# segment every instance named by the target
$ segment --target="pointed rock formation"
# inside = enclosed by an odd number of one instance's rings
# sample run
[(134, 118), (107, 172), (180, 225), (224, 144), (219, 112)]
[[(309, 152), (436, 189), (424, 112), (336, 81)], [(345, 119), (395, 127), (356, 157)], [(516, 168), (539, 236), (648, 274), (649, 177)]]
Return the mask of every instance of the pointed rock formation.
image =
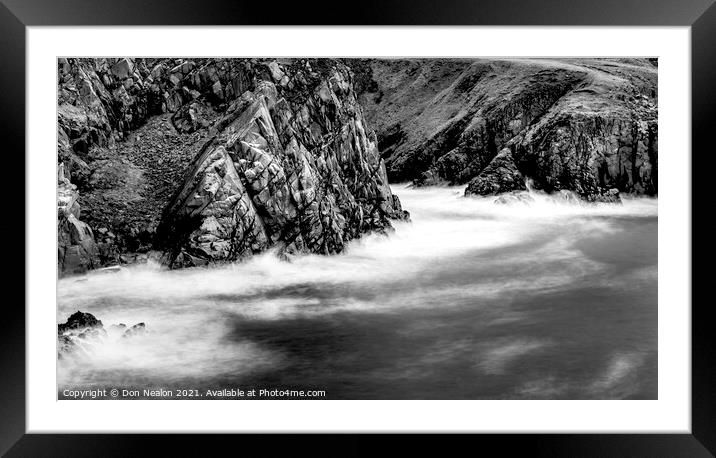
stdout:
[[(156, 249), (166, 252), (165, 260), (175, 267), (237, 260), (277, 245), (288, 252), (340, 253), (346, 242), (366, 232), (390, 230), (390, 220), (408, 217), (388, 185), (386, 168), (378, 153), (376, 137), (369, 130), (354, 91), (354, 76), (349, 67), (334, 59), (59, 59), (58, 158), (76, 189), (83, 197), (83, 219), (97, 230), (100, 262), (110, 264), (140, 257), (130, 252), (146, 253)], [(86, 257), (86, 267), (96, 266), (96, 257)], [(89, 247), (92, 231), (86, 228), (84, 242)], [(61, 264), (60, 274), (76, 271)]]
[(57, 228), (58, 234), (58, 269), (60, 273), (80, 273), (99, 266), (99, 253), (91, 228), (85, 223), (80, 220), (80, 206), (77, 201), (79, 195), (74, 185), (65, 177), (64, 166), (60, 164), (58, 175), (58, 187), (57, 196), (58, 218)]
[(465, 192), (466, 194), (489, 195), (494, 195), (512, 191), (525, 190), (525, 179), (519, 171), (513, 160), (512, 154), (509, 148), (505, 148), (474, 178), (470, 182), (467, 187)]
[(328, 254), (340, 252), (348, 241), (368, 231), (389, 229), (389, 219), (401, 219), (407, 217), (387, 184), (386, 170), (373, 140), (366, 133), (361, 110), (357, 103), (350, 82), (351, 74), (348, 68), (335, 62), (325, 76), (313, 72), (309, 63), (285, 67), (271, 61), (269, 66), (273, 80), (293, 89), (278, 88), (268, 81), (261, 81), (252, 92), (246, 92), (230, 106), (216, 127), (216, 134), (205, 143), (183, 187), (167, 208), (160, 231), (160, 239), (169, 241), (168, 249), (172, 265), (193, 265), (235, 260), (277, 245), (287, 252), (303, 251)]

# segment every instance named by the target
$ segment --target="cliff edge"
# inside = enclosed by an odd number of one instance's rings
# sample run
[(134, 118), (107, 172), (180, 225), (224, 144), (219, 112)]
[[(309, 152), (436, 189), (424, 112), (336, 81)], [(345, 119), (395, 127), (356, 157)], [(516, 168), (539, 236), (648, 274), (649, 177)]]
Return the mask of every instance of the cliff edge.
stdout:
[(390, 190), (385, 165), (378, 152), (377, 142), (356, 99), (351, 69), (340, 61), (328, 59), (121, 59), (58, 59), (58, 159), (61, 169), (60, 183), (67, 190), (58, 197), (60, 253), (57, 264), (61, 275), (99, 266), (154, 256), (174, 267), (233, 261), (277, 246), (284, 252), (339, 253), (348, 241), (366, 232), (391, 230), (391, 220), (409, 217)]

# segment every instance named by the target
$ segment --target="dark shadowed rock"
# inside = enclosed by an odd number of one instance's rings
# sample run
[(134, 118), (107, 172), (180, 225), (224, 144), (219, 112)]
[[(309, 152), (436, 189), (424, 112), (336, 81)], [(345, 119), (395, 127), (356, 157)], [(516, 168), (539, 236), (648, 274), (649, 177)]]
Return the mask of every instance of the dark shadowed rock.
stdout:
[(412, 185), (417, 187), (432, 186), (445, 186), (450, 184), (447, 180), (441, 177), (435, 170), (429, 169), (421, 174), (419, 177), (412, 180)]
[(108, 339), (116, 339), (120, 337), (124, 339), (132, 338), (145, 334), (147, 330), (145, 323), (137, 323), (129, 328), (123, 323), (109, 325), (106, 331), (101, 321), (91, 314), (78, 311), (68, 317), (66, 322), (58, 325), (58, 359), (72, 358), (74, 360), (79, 360), (92, 352), (95, 346), (105, 344)]
[(62, 359), (70, 356), (74, 357), (86, 351), (85, 344), (92, 344), (107, 336), (107, 334), (103, 327), (102, 322), (91, 314), (78, 311), (68, 317), (66, 322), (58, 325), (58, 358)]
[[(390, 192), (385, 165), (378, 154), (377, 141), (356, 99), (353, 71), (341, 61), (329, 59), (120, 59), (66, 59), (57, 66), (60, 74), (58, 89), (58, 160), (67, 167), (67, 176), (82, 195), (83, 219), (87, 224), (82, 269), (124, 263), (156, 250), (164, 252), (163, 261), (177, 267), (231, 261), (277, 246), (288, 252), (336, 253), (342, 250), (346, 242), (366, 232), (391, 230), (390, 220), (408, 218), (396, 196)], [(81, 270), (60, 261), (60, 275)], [(98, 248), (98, 257), (90, 247), (90, 237)]]
[(508, 148), (505, 148), (492, 160), (488, 166), (479, 173), (476, 177), (471, 180), (466, 189), (465, 194), (484, 195), (494, 195), (506, 192), (521, 190), (525, 190), (525, 179), (518, 170), (513, 160), (511, 152)]
[(85, 313), (80, 311), (77, 311), (68, 318), (66, 322), (58, 325), (58, 334), (64, 334), (68, 333), (79, 334), (88, 329), (103, 329), (102, 322), (89, 313)]

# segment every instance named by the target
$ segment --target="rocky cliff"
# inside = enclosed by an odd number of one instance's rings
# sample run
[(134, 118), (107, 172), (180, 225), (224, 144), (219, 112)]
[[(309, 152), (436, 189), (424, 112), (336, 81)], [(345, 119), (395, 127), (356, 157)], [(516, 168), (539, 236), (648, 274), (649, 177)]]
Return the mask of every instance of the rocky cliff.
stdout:
[(236, 260), (278, 245), (283, 252), (340, 253), (346, 242), (368, 231), (385, 231), (391, 227), (390, 220), (408, 217), (389, 188), (385, 166), (378, 153), (377, 142), (357, 103), (352, 70), (341, 61), (322, 59), (58, 59), (58, 158), (61, 168), (58, 200), (59, 266), (60, 274), (155, 255), (174, 267)]
[(388, 230), (392, 219), (407, 218), (387, 181), (412, 181), (418, 184), (467, 184), (466, 194), (490, 195), (523, 189), (528, 178), (538, 190), (572, 191), (587, 201), (615, 201), (620, 192), (654, 195), (658, 192), (657, 66), (654, 59), (146, 59), (58, 59), (58, 266), (61, 274), (154, 257), (172, 266), (188, 266), (237, 260), (276, 246), (283, 252), (340, 253), (346, 242), (366, 232)]
[(531, 179), (535, 187), (546, 191), (571, 190), (588, 200), (611, 200), (615, 189), (624, 192), (653, 195), (658, 192), (657, 179), (657, 67), (654, 59), (476, 59), (397, 59), (393, 60), (362, 60), (359, 66), (360, 98), (369, 122), (376, 126), (379, 145), (392, 181), (413, 181), (417, 184), (468, 184), (466, 194), (492, 194), (524, 188), (525, 178)]
[(92, 229), (85, 223), (80, 220), (80, 207), (78, 201), (79, 194), (76, 186), (72, 184), (65, 174), (64, 166), (61, 162), (58, 172), (57, 192), (58, 222), (58, 264), (63, 272), (76, 273), (99, 266), (99, 253)]

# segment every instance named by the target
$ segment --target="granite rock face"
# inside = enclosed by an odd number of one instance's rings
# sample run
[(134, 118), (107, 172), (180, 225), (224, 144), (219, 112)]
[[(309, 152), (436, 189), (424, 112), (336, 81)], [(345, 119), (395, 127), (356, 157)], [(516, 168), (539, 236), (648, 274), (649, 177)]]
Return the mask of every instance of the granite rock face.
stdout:
[(88, 225), (80, 220), (81, 210), (77, 201), (79, 194), (75, 185), (73, 185), (65, 175), (64, 167), (61, 163), (58, 173), (58, 188), (57, 195), (58, 221), (57, 225), (58, 235), (58, 268), (60, 272), (75, 273), (80, 273), (99, 265), (99, 251), (94, 239), (93, 231)]
[(103, 328), (103, 323), (93, 315), (85, 312), (78, 311), (69, 316), (66, 322), (58, 325), (58, 334), (80, 333), (85, 331), (88, 329)]
[[(361, 80), (369, 82), (362, 85), (360, 99), (370, 123), (376, 126), (380, 147), (392, 181), (413, 181), (417, 184), (468, 184), (467, 194), (491, 194), (519, 189), (513, 176), (514, 169), (534, 183), (535, 188), (550, 192), (570, 189), (586, 200), (609, 200), (610, 189), (628, 193), (654, 195), (658, 193), (657, 70), (656, 63), (648, 59), (524, 59), (472, 60), (462, 59), (363, 60)], [(506, 148), (511, 152), (512, 160), (498, 159), (499, 164), (491, 164)]]
[(489, 195), (495, 195), (501, 193), (526, 189), (525, 183), (525, 179), (519, 171), (513, 160), (512, 154), (509, 148), (505, 148), (496, 155), (492, 160), (476, 177), (471, 180), (466, 190), (466, 194)]
[[(276, 246), (287, 252), (335, 253), (342, 250), (346, 242), (366, 232), (390, 230), (390, 220), (408, 218), (388, 186), (386, 169), (377, 149), (377, 143), (357, 102), (351, 69), (340, 61), (328, 59), (58, 59), (58, 159), (70, 186), (76, 186), (74, 201), (82, 204), (87, 237), (97, 248), (93, 252), (88, 241), (78, 263), (87, 268), (116, 263), (140, 253), (164, 252), (163, 261), (175, 267), (236, 260)], [(60, 274), (78, 271), (69, 264), (59, 261)], [(75, 217), (79, 222), (79, 203)]]
[(273, 81), (261, 80), (252, 91), (245, 92), (229, 106), (224, 115), (215, 125), (215, 135), (206, 141), (183, 187), (167, 208), (160, 231), (162, 240), (169, 241), (170, 263), (182, 265), (193, 265), (236, 260), (276, 245), (286, 252), (338, 253), (347, 242), (367, 231), (383, 231), (390, 228), (390, 220), (407, 218), (399, 201), (390, 191), (385, 166), (379, 155), (375, 139), (368, 132), (351, 84), (352, 75), (349, 68), (337, 62), (317, 73), (309, 60), (283, 65), (273, 62), (266, 64)]

